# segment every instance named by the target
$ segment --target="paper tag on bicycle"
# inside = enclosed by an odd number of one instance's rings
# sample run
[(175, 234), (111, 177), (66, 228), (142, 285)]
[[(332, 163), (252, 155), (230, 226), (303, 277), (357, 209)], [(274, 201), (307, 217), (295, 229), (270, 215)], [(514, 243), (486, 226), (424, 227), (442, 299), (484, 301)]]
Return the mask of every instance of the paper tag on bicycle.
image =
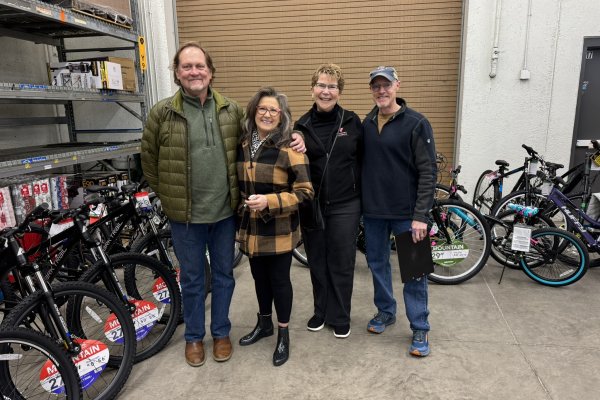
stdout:
[(151, 203), (149, 199), (149, 195), (148, 192), (139, 192), (135, 194), (136, 206), (143, 213), (151, 212), (153, 208)]
[(528, 173), (530, 175), (536, 175), (538, 170), (539, 164), (537, 160), (532, 160), (529, 162)]
[(92, 224), (96, 222), (101, 218), (107, 215), (107, 210), (105, 204), (101, 203), (100, 204), (94, 205), (90, 205), (89, 220), (90, 224)]
[(74, 224), (72, 217), (67, 219), (63, 220), (58, 223), (52, 223), (52, 224), (49, 231), (49, 236), (52, 237), (60, 233), (73, 226)]
[(108, 364), (110, 353), (106, 344), (97, 340), (87, 339), (76, 339), (74, 340), (81, 345), (81, 351), (77, 356), (73, 357), (73, 361), (77, 369), (80, 376), (82, 389), (84, 390), (93, 384), (100, 376)]
[(540, 188), (541, 192), (542, 195), (547, 196), (549, 195), (552, 189), (553, 185), (551, 182), (544, 182), (541, 186)]
[(517, 224), (514, 227), (512, 238), (511, 249), (517, 251), (530, 252), (530, 243), (532, 230), (530, 226)]

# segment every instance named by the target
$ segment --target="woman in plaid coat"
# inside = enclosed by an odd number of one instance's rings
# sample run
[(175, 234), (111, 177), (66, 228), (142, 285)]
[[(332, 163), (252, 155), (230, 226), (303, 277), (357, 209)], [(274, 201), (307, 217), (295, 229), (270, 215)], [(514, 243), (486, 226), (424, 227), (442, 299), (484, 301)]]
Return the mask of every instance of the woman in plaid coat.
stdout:
[(242, 201), (239, 210), (240, 222), (238, 234), (241, 249), (249, 258), (259, 306), (258, 321), (253, 331), (240, 339), (240, 345), (244, 346), (252, 344), (262, 338), (273, 335), (274, 329), (271, 316), (274, 302), (278, 323), (278, 337), (272, 363), (278, 367), (289, 359), (289, 338), (288, 325), (291, 312), (293, 292), (290, 277), (292, 251), (300, 240), (298, 204), (312, 199), (314, 192), (311, 184), (307, 157), (289, 148), (291, 137), (291, 116), (286, 96), (269, 87), (260, 89), (249, 102), (246, 111), (247, 118), (244, 125), (237, 156), (237, 172)]

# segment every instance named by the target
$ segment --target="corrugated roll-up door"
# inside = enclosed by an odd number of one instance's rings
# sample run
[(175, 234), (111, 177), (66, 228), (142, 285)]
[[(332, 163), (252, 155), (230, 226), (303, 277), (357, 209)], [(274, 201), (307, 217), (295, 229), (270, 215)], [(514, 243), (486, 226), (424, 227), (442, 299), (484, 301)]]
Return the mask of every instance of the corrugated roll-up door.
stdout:
[(341, 65), (347, 83), (340, 101), (341, 105), (356, 112), (362, 119), (373, 106), (372, 98), (368, 86), (368, 72), (379, 64), (396, 66), (401, 82), (400, 96), (406, 99), (409, 106), (426, 115), (433, 125), (438, 150), (452, 160), (454, 153), (455, 119), (459, 76), (462, 12), (462, 2), (450, 0), (344, 1), (306, 1), (286, 0), (274, 1), (252, 0), (178, 0), (177, 7), (179, 42), (197, 40), (210, 52), (217, 69), (213, 83), (214, 88), (244, 105), (260, 86), (271, 85), (288, 95), (295, 120), (311, 107), (310, 80), (313, 72), (320, 63), (331, 62)]

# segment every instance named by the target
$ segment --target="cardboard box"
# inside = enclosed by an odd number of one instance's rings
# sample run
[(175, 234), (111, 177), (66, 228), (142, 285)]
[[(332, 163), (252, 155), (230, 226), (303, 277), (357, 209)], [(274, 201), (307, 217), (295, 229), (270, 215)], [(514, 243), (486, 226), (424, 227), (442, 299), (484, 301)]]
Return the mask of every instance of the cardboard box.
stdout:
[(132, 15), (129, 0), (43, 0), (47, 3), (53, 4), (65, 8), (72, 8), (93, 13), (99, 11), (110, 14), (118, 14), (131, 19)]
[(106, 89), (123, 90), (123, 82), (121, 68), (120, 64), (106, 61), (91, 61), (92, 86), (99, 89)]
[(121, 70), (123, 90), (133, 92), (137, 92), (137, 85), (135, 64), (133, 59), (120, 57), (104, 57), (92, 58), (84, 61), (106, 61), (119, 64), (121, 66)]

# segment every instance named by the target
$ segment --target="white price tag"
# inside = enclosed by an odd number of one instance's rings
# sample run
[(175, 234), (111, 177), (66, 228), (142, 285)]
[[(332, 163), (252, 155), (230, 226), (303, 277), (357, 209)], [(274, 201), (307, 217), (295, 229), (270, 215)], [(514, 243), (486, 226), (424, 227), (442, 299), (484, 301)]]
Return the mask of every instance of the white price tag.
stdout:
[(531, 160), (529, 164), (528, 170), (528, 174), (530, 175), (534, 175), (537, 173), (539, 166), (539, 164), (537, 160)]
[(549, 195), (552, 189), (553, 185), (551, 182), (544, 182), (541, 186), (540, 188), (541, 192), (542, 195), (547, 196)]
[(512, 238), (511, 249), (517, 251), (530, 252), (530, 246), (531, 234), (532, 230), (531, 227), (524, 225), (514, 225), (513, 235)]

